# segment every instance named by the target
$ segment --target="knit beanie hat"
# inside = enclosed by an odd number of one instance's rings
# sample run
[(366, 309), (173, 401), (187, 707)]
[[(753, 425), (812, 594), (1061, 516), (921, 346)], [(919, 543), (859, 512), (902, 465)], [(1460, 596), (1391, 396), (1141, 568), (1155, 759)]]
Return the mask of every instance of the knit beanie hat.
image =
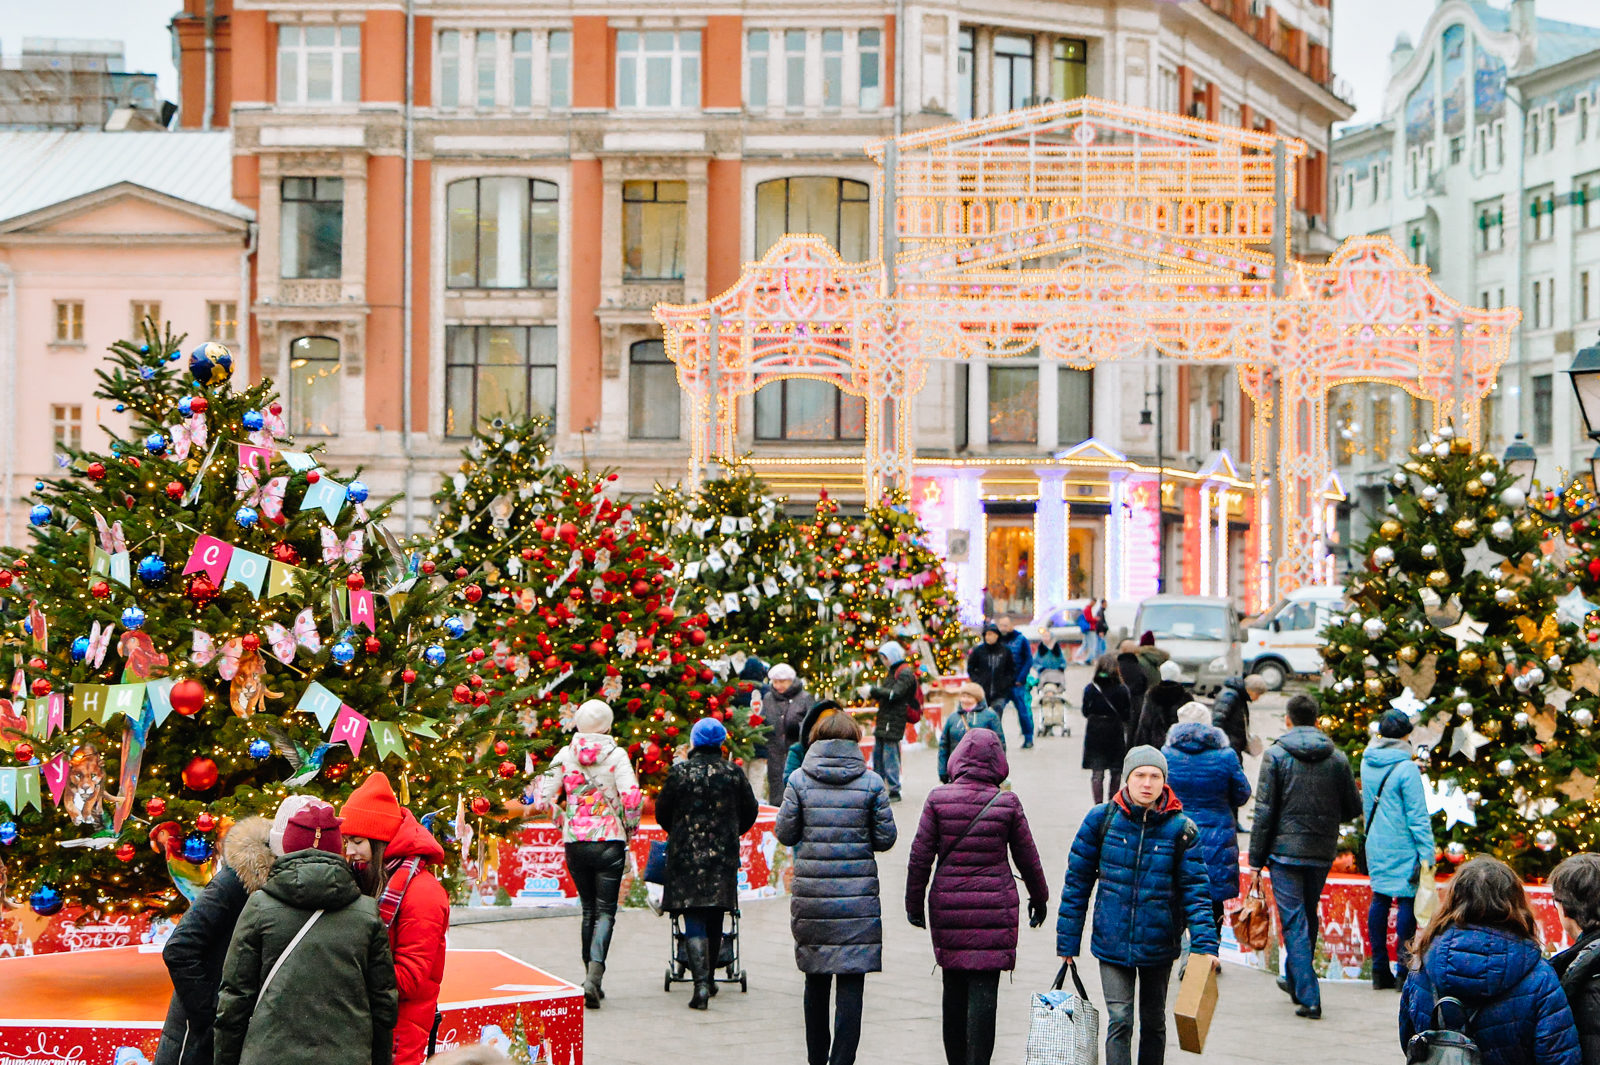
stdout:
[(1160, 750), (1151, 745), (1142, 745), (1129, 750), (1123, 763), (1122, 778), (1125, 782), (1135, 769), (1143, 767), (1153, 767), (1158, 769), (1165, 778), (1168, 773), (1167, 760)]
[(768, 681), (785, 681), (792, 682), (797, 679), (797, 674), (794, 668), (786, 663), (779, 663), (771, 667), (767, 675)]
[(727, 731), (723, 723), (713, 718), (708, 717), (701, 719), (694, 724), (691, 730), (691, 746), (695, 748), (706, 747), (721, 747), (727, 736)]
[(1203, 704), (1196, 701), (1191, 701), (1179, 709), (1177, 719), (1179, 724), (1209, 724), (1212, 720), (1212, 711)]
[(284, 834), (292, 816), (307, 806), (321, 801), (312, 796), (303, 794), (295, 794), (287, 797), (282, 801), (274, 817), (268, 836), (269, 849), (275, 857), (281, 857), (286, 853), (284, 845)]
[(282, 839), (285, 855), (304, 850), (318, 850), (340, 856), (343, 851), (342, 838), (340, 830), (341, 819), (335, 815), (333, 806), (319, 800), (313, 799), (292, 814), (286, 824)]
[(374, 772), (365, 779), (346, 801), (340, 811), (343, 820), (342, 829), (344, 835), (390, 842), (401, 827), (403, 811), (384, 772)]
[(985, 694), (983, 688), (974, 682), (969, 681), (963, 683), (957, 690), (957, 695), (970, 695), (979, 703), (985, 702)]
[(1385, 738), (1402, 739), (1410, 735), (1414, 729), (1414, 725), (1407, 713), (1398, 709), (1391, 709), (1382, 715), (1379, 721), (1378, 732), (1380, 736)]
[(577, 733), (600, 734), (608, 733), (613, 723), (613, 711), (607, 703), (598, 699), (590, 699), (581, 704), (572, 718)]
[(1155, 647), (1156, 641), (1153, 631), (1145, 631), (1139, 638), (1138, 642), (1140, 646), (1149, 647)]
[(1182, 677), (1182, 667), (1176, 662), (1169, 659), (1160, 664), (1159, 673), (1161, 681), (1180, 682)]

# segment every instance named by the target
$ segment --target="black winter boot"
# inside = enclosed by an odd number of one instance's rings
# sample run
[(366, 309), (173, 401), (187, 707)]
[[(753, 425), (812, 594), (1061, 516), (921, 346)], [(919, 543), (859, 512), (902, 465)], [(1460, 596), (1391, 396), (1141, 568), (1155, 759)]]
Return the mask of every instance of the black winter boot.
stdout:
[(707, 940), (702, 937), (685, 937), (685, 952), (693, 980), (693, 994), (688, 1004), (691, 1009), (704, 1010), (708, 1008), (711, 991), (712, 972)]
[(586, 968), (586, 977), (582, 985), (585, 997), (585, 1004), (588, 1009), (601, 1009), (601, 1001), (604, 997), (602, 982), (605, 970), (604, 962), (590, 961)]
[(1396, 982), (1394, 971), (1386, 961), (1382, 965), (1375, 964), (1372, 971), (1372, 987), (1376, 990), (1390, 990), (1395, 988)]

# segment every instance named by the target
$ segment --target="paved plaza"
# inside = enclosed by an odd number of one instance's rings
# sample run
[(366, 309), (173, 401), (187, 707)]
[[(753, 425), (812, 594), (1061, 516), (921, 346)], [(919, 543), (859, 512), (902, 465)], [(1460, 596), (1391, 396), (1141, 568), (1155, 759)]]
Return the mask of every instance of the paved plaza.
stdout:
[[(725, 988), (706, 1014), (686, 1010), (689, 988), (680, 984), (664, 995), (661, 982), (667, 958), (669, 924), (645, 910), (621, 913), (606, 980), (607, 1002), (586, 1019), (586, 1060), (592, 1065), (657, 1065), (665, 1059), (699, 1064), (805, 1065), (801, 1006), (802, 978), (794, 965), (787, 898), (748, 903), (743, 910), (744, 963), (751, 977), (748, 995)], [(1220, 981), (1220, 1002), (1203, 1060), (1306, 1065), (1375, 1065), (1403, 1060), (1396, 1033), (1397, 993), (1372, 991), (1365, 984), (1324, 984), (1324, 1020), (1303, 1021), (1267, 975), (1227, 964)], [(905, 801), (894, 808), (901, 841), (879, 859), (885, 900), (885, 972), (869, 977), (860, 1061), (930, 1064), (944, 1061), (940, 1033), (940, 983), (927, 933), (905, 923), (903, 901), (907, 855), (924, 797), (935, 783), (935, 751), (917, 748), (905, 757)], [(1081, 765), (1082, 719), (1074, 713), (1072, 738), (1041, 738), (1032, 751), (1019, 751), (1013, 717), (1007, 719), (1012, 784), (1023, 801), (1053, 889), (1059, 889), (1072, 836), (1091, 804), (1086, 773)], [(581, 980), (577, 918), (566, 916), (465, 925), (451, 931), (452, 946), (500, 948), (575, 982)], [(996, 1065), (1020, 1065), (1024, 1058), (1030, 993), (1047, 987), (1056, 968), (1053, 898), (1050, 919), (1038, 930), (1022, 929), (1017, 972), (1001, 982)], [(1266, 736), (1277, 732), (1284, 698), (1268, 696), (1254, 708), (1253, 726)], [(1104, 1011), (1093, 961), (1080, 967), (1090, 993)], [(1168, 1061), (1184, 1060), (1170, 1027)], [(1254, 758), (1247, 770), (1255, 780)]]

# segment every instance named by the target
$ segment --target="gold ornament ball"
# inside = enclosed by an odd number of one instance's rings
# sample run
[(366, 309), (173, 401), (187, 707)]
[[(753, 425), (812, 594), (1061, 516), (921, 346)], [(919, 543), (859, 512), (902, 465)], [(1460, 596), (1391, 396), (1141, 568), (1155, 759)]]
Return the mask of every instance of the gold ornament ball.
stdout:
[(1530, 516), (1524, 516), (1517, 521), (1514, 528), (1521, 533), (1527, 533), (1532, 532), (1535, 528), (1535, 522)]
[(1378, 697), (1384, 694), (1384, 686), (1383, 681), (1379, 678), (1373, 677), (1366, 679), (1364, 686), (1367, 695), (1374, 697)]
[(1339, 650), (1341, 654), (1346, 655), (1350, 654), (1352, 651), (1351, 645), (1345, 644), (1339, 645)]
[(1477, 670), (1481, 663), (1480, 657), (1478, 653), (1469, 649), (1461, 652), (1458, 658), (1458, 666), (1464, 672), (1473, 672)]
[(1415, 662), (1419, 655), (1418, 649), (1413, 645), (1405, 645), (1398, 651), (1398, 656), (1401, 661), (1407, 664), (1411, 664)]
[(1392, 519), (1386, 519), (1379, 527), (1380, 534), (1387, 540), (1395, 540), (1399, 538), (1403, 531), (1403, 527), (1399, 521)]
[(1465, 539), (1473, 537), (1477, 530), (1477, 524), (1473, 519), (1464, 517), (1458, 520), (1453, 526), (1453, 530), (1458, 537)]
[(1442, 590), (1448, 587), (1451, 583), (1451, 579), (1448, 573), (1440, 568), (1428, 573), (1427, 582), (1433, 589)]
[(1499, 735), (1501, 728), (1501, 721), (1492, 718), (1488, 718), (1478, 723), (1477, 729), (1483, 735), (1492, 739)]
[(1473, 498), (1479, 498), (1485, 495), (1486, 491), (1486, 487), (1480, 480), (1474, 479), (1467, 482), (1464, 491), (1467, 496)]
[(1451, 441), (1451, 450), (1452, 454), (1460, 456), (1471, 454), (1473, 449), (1473, 444), (1469, 439), (1457, 436)]

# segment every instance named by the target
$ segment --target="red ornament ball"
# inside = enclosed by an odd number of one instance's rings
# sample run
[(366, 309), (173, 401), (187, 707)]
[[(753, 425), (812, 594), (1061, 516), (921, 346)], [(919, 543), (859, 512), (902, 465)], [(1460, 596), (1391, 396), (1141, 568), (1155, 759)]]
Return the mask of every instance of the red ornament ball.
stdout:
[(510, 748), (508, 743), (503, 740), (495, 741), (494, 747), (494, 751), (497, 756), (504, 757), (509, 753)]
[(9, 588), (12, 584), (15, 578), (14, 572), (8, 570), (0, 570), (0, 589)]
[(191, 678), (182, 680), (175, 684), (167, 695), (175, 712), (185, 716), (192, 716), (202, 709), (205, 701), (206, 690), (200, 682)]
[(649, 594), (650, 590), (650, 586), (647, 581), (641, 579), (633, 582), (630, 589), (635, 598), (643, 598)]
[(104, 478), (106, 474), (106, 468), (103, 463), (97, 461), (89, 464), (86, 470), (87, 475), (93, 480), (98, 481)]
[(208, 757), (197, 756), (188, 762), (181, 774), (184, 785), (191, 790), (198, 792), (208, 791), (217, 785), (219, 778), (219, 771), (215, 762)]
[(146, 801), (144, 809), (148, 817), (153, 819), (161, 817), (166, 811), (167, 805), (165, 799), (158, 797), (152, 797)]
[(358, 591), (363, 589), (365, 585), (364, 576), (359, 572), (352, 572), (346, 578), (346, 584), (348, 589), (352, 591)]
[[(110, 593), (109, 585), (103, 581), (99, 581), (92, 585), (90, 589), (91, 595), (98, 599), (104, 599), (108, 597)], [(9, 584), (9, 580), (5, 583)]]
[(417, 676), (416, 672), (411, 669), (402, 670), (401, 676), (402, 682), (408, 685), (415, 683)]
[(255, 651), (260, 649), (260, 637), (253, 633), (245, 634), (241, 639), (241, 644), (245, 651)]
[(22, 764), (26, 764), (33, 758), (34, 752), (34, 748), (30, 743), (24, 742), (18, 742), (13, 751), (14, 756), (17, 762)]
[(470, 603), (478, 603), (482, 598), (484, 593), (482, 588), (476, 584), (470, 584), (463, 590), (463, 594), (466, 600)]
[(470, 703), (472, 695), (471, 690), (465, 684), (455, 686), (453, 690), (453, 697), (456, 703), (461, 704), (465, 704)]
[(455, 579), (463, 579), (467, 577), (469, 572), (464, 566), (458, 566), (454, 572)]
[(119, 845), (114, 852), (117, 859), (125, 863), (132, 861), (136, 855), (136, 850), (132, 843), (128, 842), (124, 842)]
[(1592, 579), (1600, 580), (1600, 557), (1590, 559), (1588, 566), (1588, 571)]
[(694, 629), (689, 632), (688, 637), (690, 643), (694, 646), (700, 646), (706, 643), (707, 637), (706, 632), (700, 629)]
[(26, 572), (28, 565), (26, 558), (17, 558), (13, 563), (12, 568), (19, 573)]
[(215, 828), (216, 821), (213, 815), (208, 812), (203, 811), (196, 817), (196, 828), (202, 832), (209, 832)]
[(321, 475), (318, 470), (313, 469), (307, 472), (305, 476), (308, 484), (315, 484), (319, 482)]
[(375, 636), (368, 636), (364, 642), (364, 650), (369, 654), (378, 654), (382, 649), (381, 641)]
[(41, 677), (34, 680), (31, 685), (32, 694), (36, 697), (42, 697), (49, 694), (52, 689), (52, 683), (46, 678)]
[(269, 406), (269, 411), (274, 415), (281, 415), (283, 410), (282, 404), (275, 402)]
[(209, 405), (208, 401), (203, 396), (199, 397), (195, 397), (191, 399), (191, 412), (203, 414), (207, 410)]
[(515, 775), (517, 768), (513, 762), (509, 761), (502, 761), (498, 767), (498, 773), (501, 778), (505, 779), (509, 779)]
[(436, 569), (436, 564), (431, 560), (423, 560), (420, 564), (420, 570), (425, 575), (432, 575)]
[(218, 594), (218, 588), (209, 576), (203, 573), (198, 573), (192, 576), (185, 591), (185, 596), (196, 606), (204, 606), (214, 600)]
[(272, 558), (277, 561), (286, 565), (296, 565), (300, 560), (300, 555), (294, 546), (285, 541), (281, 541), (274, 544), (269, 551)]
[(184, 487), (180, 482), (172, 481), (165, 486), (165, 493), (169, 499), (178, 500), (183, 496), (185, 491)]
[(491, 809), (491, 804), (489, 799), (482, 796), (478, 796), (473, 799), (471, 803), (471, 807), (474, 814), (478, 816), (483, 816), (488, 814)]
[(672, 607), (668, 606), (662, 606), (657, 610), (656, 615), (661, 622), (670, 622), (675, 617), (675, 613)]

